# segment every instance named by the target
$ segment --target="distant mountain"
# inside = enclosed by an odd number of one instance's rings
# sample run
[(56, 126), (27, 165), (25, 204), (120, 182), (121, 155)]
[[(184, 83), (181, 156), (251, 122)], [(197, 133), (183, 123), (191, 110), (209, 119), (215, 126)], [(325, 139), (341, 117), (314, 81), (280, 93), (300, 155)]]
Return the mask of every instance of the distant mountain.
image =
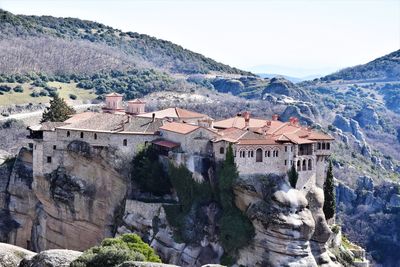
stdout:
[(217, 72), (222, 73), (251, 75), (250, 73), (231, 67), (167, 41), (134, 32), (124, 32), (99, 23), (72, 18), (57, 18), (49, 16), (32, 16), (16, 15), (0, 9), (0, 73), (45, 72), (49, 74), (72, 73), (92, 73), (97, 70), (124, 70), (139, 67), (153, 68), (172, 73), (181, 73), (185, 74)]
[(334, 72), (336, 69), (331, 67), (321, 68), (307, 68), (291, 66), (274, 65), (270, 64), (261, 65), (249, 67), (245, 69), (253, 73), (279, 76), (286, 77), (293, 77), (297, 79), (306, 80), (312, 80)]
[(256, 73), (256, 75), (260, 76), (262, 78), (268, 78), (281, 77), (286, 79), (294, 83), (297, 83), (303, 81), (303, 79), (295, 77), (283, 75), (277, 74), (260, 73)]
[(400, 50), (396, 51), (382, 57), (376, 59), (366, 64), (360, 65), (353, 67), (346, 68), (342, 70), (324, 77), (320, 80), (328, 81), (341, 80), (379, 80), (383, 81), (398, 80), (400, 79)]

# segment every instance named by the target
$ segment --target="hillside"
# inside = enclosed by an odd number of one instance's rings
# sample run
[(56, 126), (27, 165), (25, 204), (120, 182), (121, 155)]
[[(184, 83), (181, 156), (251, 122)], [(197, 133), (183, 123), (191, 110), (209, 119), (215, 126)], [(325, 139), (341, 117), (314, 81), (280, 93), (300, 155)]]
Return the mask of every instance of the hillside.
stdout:
[[(92, 73), (93, 69), (85, 69), (81, 64), (93, 65), (91, 59), (96, 64), (91, 67), (97, 70), (111, 68), (132, 68), (137, 64), (168, 71), (174, 73), (202, 73), (217, 72), (237, 74), (250, 74), (217, 62), (200, 54), (190, 51), (170, 42), (154, 38), (147, 35), (131, 32), (125, 32), (94, 22), (70, 18), (58, 18), (47, 16), (31, 16), (15, 15), (0, 9), (0, 38), (2, 42), (0, 53), (0, 58), (5, 59), (11, 50), (16, 52), (14, 59), (8, 62), (9, 67), (0, 66), (0, 72), (42, 71), (51, 74), (63, 72), (70, 72), (69, 65), (73, 65), (79, 70), (88, 73)], [(47, 68), (39, 64), (35, 64), (28, 55), (33, 54), (38, 57), (37, 61), (45, 64), (56, 56), (61, 48), (60, 55), (64, 56), (64, 64), (57, 67)], [(50, 52), (44, 55), (43, 51)], [(17, 55), (25, 55), (25, 58)], [(15, 42), (19, 45), (14, 46)]]
[(400, 49), (389, 54), (362, 65), (346, 68), (342, 70), (324, 77), (320, 79), (324, 81), (347, 80), (377, 80), (384, 81), (399, 80), (400, 74)]
[[(262, 78), (228, 66), (183, 48), (170, 42), (161, 40), (142, 34), (120, 31), (99, 23), (70, 18), (62, 18), (13, 15), (0, 9), (0, 112), (6, 114), (21, 110), (12, 106), (32, 103), (42, 107), (55, 92), (71, 101), (93, 101), (112, 91), (124, 94), (125, 98), (145, 97), (149, 110), (174, 106), (178, 106), (205, 113), (217, 119), (248, 110), (255, 117), (269, 117), (275, 113), (281, 114), (281, 121), (293, 116), (299, 117), (301, 122), (328, 132), (336, 138), (333, 159), (335, 175), (338, 182), (338, 219), (344, 226), (344, 232), (374, 253), (373, 258), (378, 262), (396, 262), (399, 257), (385, 248), (399, 246), (395, 237), (387, 235), (387, 230), (398, 231), (399, 224), (394, 223), (387, 225), (382, 222), (400, 218), (396, 196), (400, 194), (398, 187), (400, 168), (400, 63), (400, 50), (363, 65), (345, 69), (320, 79), (295, 84), (283, 78)], [(25, 125), (5, 124), (0, 133), (7, 136), (9, 140), (13, 138), (12, 132), (24, 135)]]

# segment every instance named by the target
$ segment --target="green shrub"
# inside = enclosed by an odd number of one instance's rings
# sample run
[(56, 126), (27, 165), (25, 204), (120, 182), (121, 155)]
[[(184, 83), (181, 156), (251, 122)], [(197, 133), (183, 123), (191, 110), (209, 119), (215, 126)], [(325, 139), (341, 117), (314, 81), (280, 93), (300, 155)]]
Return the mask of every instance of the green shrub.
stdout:
[(254, 235), (254, 228), (247, 216), (242, 213), (236, 206), (234, 202), (235, 197), (233, 191), (233, 185), (239, 176), (236, 165), (234, 162), (233, 150), (230, 144), (227, 150), (225, 161), (220, 165), (217, 172), (219, 189), (219, 197), (221, 205), (223, 208), (222, 215), (219, 221), (220, 227), (220, 233), (219, 237), (223, 248), (224, 248), (225, 254), (224, 253), (226, 259), (235, 259), (237, 250), (249, 244)]
[(168, 174), (174, 189), (175, 189), (181, 205), (184, 212), (188, 212), (195, 203), (205, 203), (211, 201), (213, 198), (212, 190), (210, 184), (206, 181), (199, 183), (194, 180), (190, 171), (183, 165), (176, 167), (170, 163)]
[(149, 192), (153, 193), (154, 195), (161, 196), (167, 194), (171, 192), (171, 184), (167, 173), (164, 169), (162, 164), (158, 161), (158, 154), (156, 150), (151, 146), (147, 146), (138, 152), (133, 161), (132, 176), (133, 181), (137, 183), (142, 191)]
[(298, 173), (295, 168), (294, 164), (292, 164), (291, 169), (287, 172), (289, 173), (287, 173), (290, 185), (294, 188), (296, 188), (296, 186), (298, 179)]
[(22, 93), (23, 91), (23, 89), (21, 85), (18, 85), (13, 88), (14, 92)]
[(70, 267), (96, 267), (100, 266), (105, 267), (113, 267), (127, 261), (161, 262), (159, 257), (149, 245), (142, 241), (140, 237), (135, 234), (125, 234), (115, 238), (110, 238), (104, 239), (100, 246), (93, 247), (87, 250), (77, 259), (71, 263)]

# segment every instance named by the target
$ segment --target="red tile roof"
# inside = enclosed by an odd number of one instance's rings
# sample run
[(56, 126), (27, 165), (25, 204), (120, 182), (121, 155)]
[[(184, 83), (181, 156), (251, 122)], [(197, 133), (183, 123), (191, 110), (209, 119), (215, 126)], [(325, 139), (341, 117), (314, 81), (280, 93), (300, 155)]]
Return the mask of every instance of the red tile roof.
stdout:
[(209, 118), (209, 116), (208, 115), (195, 112), (179, 108), (169, 108), (161, 110), (147, 113), (137, 115), (137, 116), (144, 117), (152, 117), (154, 113), (156, 119), (157, 118), (170, 118), (183, 119), (181, 120), (188, 119), (198, 119)]
[(164, 147), (169, 148), (174, 148), (180, 146), (180, 144), (173, 142), (165, 140), (156, 140), (152, 142), (153, 144)]
[(171, 123), (167, 123), (160, 127), (160, 130), (164, 130), (181, 134), (187, 134), (194, 131), (195, 130), (196, 130), (201, 127), (200, 126), (183, 123), (173, 122), (169, 122)]
[[(246, 128), (246, 125), (244, 117), (235, 116), (237, 117), (235, 117), (230, 118), (214, 122), (214, 124), (213, 124), (215, 128), (223, 129), (232, 128), (232, 127), (242, 129)], [(256, 128), (264, 126), (266, 124), (267, 120), (262, 119), (250, 118), (248, 127), (252, 128)]]

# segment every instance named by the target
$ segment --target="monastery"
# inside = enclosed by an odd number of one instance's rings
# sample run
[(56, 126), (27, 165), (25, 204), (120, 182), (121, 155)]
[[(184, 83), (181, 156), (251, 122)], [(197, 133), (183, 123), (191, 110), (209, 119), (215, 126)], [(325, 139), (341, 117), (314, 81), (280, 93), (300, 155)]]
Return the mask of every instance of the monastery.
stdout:
[(85, 112), (75, 115), (63, 122), (46, 122), (36, 126), (29, 127), (33, 151), (33, 171), (34, 176), (52, 172), (62, 164), (63, 152), (72, 141), (77, 140), (84, 141), (94, 148), (113, 146), (131, 158), (135, 155), (140, 147), (146, 144), (152, 145), (158, 149), (161, 154), (186, 164), (191, 171), (195, 173), (200, 158), (209, 158), (217, 161), (225, 159), (227, 147), (232, 145), (238, 170), (241, 176), (272, 173), (286, 174), (294, 164), (299, 174), (297, 189), (303, 189), (312, 184), (322, 187), (326, 173), (326, 160), (331, 153), (332, 143), (334, 139), (330, 136), (300, 125), (297, 118), (292, 118), (287, 122), (280, 122), (277, 114), (268, 119), (252, 118), (249, 112), (244, 112), (234, 117), (216, 121), (207, 115), (179, 108), (169, 108), (162, 110), (150, 112), (145, 111), (145, 102), (137, 99), (127, 102), (125, 107), (121, 94), (112, 93), (107, 95), (103, 112)]

